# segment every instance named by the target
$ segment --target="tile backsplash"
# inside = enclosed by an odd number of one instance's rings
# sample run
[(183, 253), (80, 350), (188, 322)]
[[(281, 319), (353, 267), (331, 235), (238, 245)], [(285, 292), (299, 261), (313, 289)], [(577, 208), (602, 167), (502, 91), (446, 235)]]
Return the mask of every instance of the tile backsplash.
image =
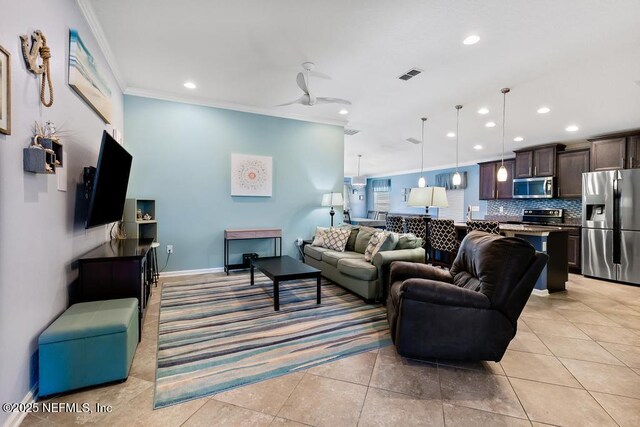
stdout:
[[(523, 209), (564, 209), (564, 217), (572, 219), (581, 219), (582, 199), (512, 199), (510, 200), (487, 200), (487, 216), (497, 216), (520, 217)], [(502, 206), (503, 212), (499, 211)]]

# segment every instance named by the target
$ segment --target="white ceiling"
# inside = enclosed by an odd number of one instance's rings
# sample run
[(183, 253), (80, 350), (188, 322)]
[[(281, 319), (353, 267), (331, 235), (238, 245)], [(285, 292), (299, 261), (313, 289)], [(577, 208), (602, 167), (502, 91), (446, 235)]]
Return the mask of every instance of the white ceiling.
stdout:
[[(420, 169), (420, 146), (404, 142), (407, 137), (420, 138), (420, 116), (428, 115), (425, 169), (447, 166), (454, 162), (455, 140), (444, 136), (455, 128), (455, 104), (462, 104), (460, 131), (460, 164), (495, 158), (501, 152), (501, 87), (513, 89), (507, 97), (507, 151), (546, 142), (577, 141), (601, 133), (640, 127), (640, 0), (413, 0), (319, 0), (215, 0), (158, 1), (154, 0), (78, 0), (104, 34), (102, 42), (126, 92), (176, 99), (325, 122), (343, 121), (338, 105), (271, 107), (301, 96), (294, 79), (303, 61), (315, 61), (317, 71), (332, 75), (332, 80), (312, 79), (316, 95), (351, 99), (347, 127), (361, 130), (360, 134), (345, 137), (345, 176), (356, 174), (358, 152), (362, 154), (362, 174), (377, 175)], [(414, 66), (425, 71), (407, 83), (396, 78)], [(477, 33), (482, 39), (474, 46), (462, 45), (463, 38)], [(199, 85), (195, 91), (182, 87), (187, 79)], [(580, 131), (571, 134), (564, 130), (569, 124), (579, 125)], [(542, 105), (552, 108), (545, 116), (535, 112)], [(490, 113), (483, 117), (476, 112), (481, 107), (489, 107)], [(491, 119), (499, 125), (490, 129), (483, 125)], [(517, 144), (511, 139), (520, 134), (526, 140)], [(484, 145), (480, 152), (471, 148), (476, 144)]]

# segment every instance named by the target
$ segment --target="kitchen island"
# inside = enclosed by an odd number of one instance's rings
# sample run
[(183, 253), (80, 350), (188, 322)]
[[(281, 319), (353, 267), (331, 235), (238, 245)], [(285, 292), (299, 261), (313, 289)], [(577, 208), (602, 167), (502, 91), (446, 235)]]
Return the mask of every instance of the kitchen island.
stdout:
[[(500, 233), (508, 237), (517, 237), (526, 240), (533, 245), (536, 250), (545, 253), (549, 255), (549, 259), (535, 286), (534, 292), (542, 294), (552, 293), (566, 290), (566, 282), (568, 279), (568, 259), (567, 255), (568, 243), (568, 231), (566, 227), (522, 224), (506, 224), (500, 223)], [(466, 223), (456, 223), (455, 225), (459, 234), (466, 234)]]

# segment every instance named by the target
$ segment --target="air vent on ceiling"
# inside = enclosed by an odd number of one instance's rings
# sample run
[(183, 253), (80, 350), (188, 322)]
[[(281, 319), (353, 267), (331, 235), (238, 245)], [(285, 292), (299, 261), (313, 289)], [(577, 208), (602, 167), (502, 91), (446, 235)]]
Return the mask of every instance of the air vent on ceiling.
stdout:
[(399, 76), (398, 79), (406, 81), (418, 75), (422, 72), (422, 70), (415, 68), (414, 68)]
[(360, 132), (359, 130), (351, 129), (344, 128), (344, 135), (347, 135), (352, 136)]

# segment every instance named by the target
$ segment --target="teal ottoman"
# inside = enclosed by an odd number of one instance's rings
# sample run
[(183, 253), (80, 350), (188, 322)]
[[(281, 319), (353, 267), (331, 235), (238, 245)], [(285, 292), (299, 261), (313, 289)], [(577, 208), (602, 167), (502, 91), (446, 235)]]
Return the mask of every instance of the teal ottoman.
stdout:
[(39, 396), (46, 396), (52, 394), (127, 378), (138, 341), (138, 300), (134, 298), (79, 303), (71, 306), (40, 335), (38, 340), (39, 352)]

